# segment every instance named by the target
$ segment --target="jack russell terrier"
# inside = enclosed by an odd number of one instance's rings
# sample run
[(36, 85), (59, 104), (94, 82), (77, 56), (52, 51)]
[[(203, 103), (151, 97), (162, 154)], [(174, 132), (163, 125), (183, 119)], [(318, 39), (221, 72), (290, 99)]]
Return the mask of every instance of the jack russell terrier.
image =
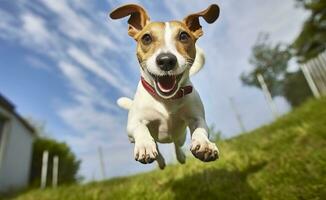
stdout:
[(204, 107), (198, 94), (190, 82), (189, 77), (199, 71), (204, 64), (205, 60), (202, 50), (195, 45), (198, 38), (204, 34), (199, 19), (201, 17), (208, 23), (212, 23), (219, 17), (219, 7), (214, 4), (210, 6), (205, 10), (185, 17), (183, 21), (157, 22), (151, 22), (146, 10), (139, 5), (129, 4), (120, 7), (112, 11), (109, 16), (113, 19), (119, 19), (129, 16), (128, 25), (128, 34), (136, 40), (137, 44), (137, 57), (140, 64), (141, 79), (138, 85), (136, 93), (133, 100), (125, 97), (120, 98), (117, 102), (120, 107), (129, 110), (127, 130), (129, 139), (134, 145), (134, 159), (144, 164), (152, 163), (155, 159), (162, 170), (165, 166), (165, 161), (158, 149), (157, 142), (164, 143), (174, 143), (177, 160), (181, 163), (185, 163), (185, 155), (181, 148), (185, 142), (186, 136), (186, 129), (188, 126), (191, 134), (191, 145), (190, 150), (195, 157), (206, 162), (216, 160), (219, 156), (219, 152), (217, 146), (208, 140), (208, 128), (205, 119)]

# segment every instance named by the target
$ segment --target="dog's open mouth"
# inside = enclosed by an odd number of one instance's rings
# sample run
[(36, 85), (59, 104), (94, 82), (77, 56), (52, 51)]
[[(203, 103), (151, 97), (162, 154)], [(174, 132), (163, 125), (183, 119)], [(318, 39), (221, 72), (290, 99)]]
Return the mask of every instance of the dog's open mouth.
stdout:
[(166, 96), (170, 96), (174, 94), (177, 90), (179, 86), (178, 87), (178, 82), (179, 82), (182, 76), (182, 74), (176, 75), (170, 75), (158, 76), (151, 73), (149, 74), (153, 77), (155, 84), (155, 88), (161, 95)]

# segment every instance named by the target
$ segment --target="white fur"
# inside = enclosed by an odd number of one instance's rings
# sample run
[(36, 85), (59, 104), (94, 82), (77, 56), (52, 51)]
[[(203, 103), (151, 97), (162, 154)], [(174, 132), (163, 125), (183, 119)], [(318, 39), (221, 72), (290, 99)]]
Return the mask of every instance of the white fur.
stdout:
[(169, 22), (165, 22), (164, 35), (164, 45), (157, 49), (153, 55), (147, 60), (147, 69), (152, 73), (158, 75), (163, 75), (167, 74), (164, 71), (160, 70), (156, 63), (156, 57), (161, 53), (165, 53), (169, 52), (173, 54), (177, 57), (177, 65), (175, 69), (169, 72), (168, 73), (168, 74), (172, 75), (173, 74), (179, 74), (183, 72), (185, 70), (186, 66), (186, 61), (184, 57), (178, 52), (175, 46), (175, 40), (172, 34), (172, 30)]
[(186, 61), (184, 57), (177, 51), (175, 44), (175, 39), (172, 33), (172, 29), (169, 22), (165, 22), (165, 30), (164, 35), (165, 43), (165, 47), (163, 50), (163, 52), (169, 52), (173, 54), (177, 57), (178, 65), (174, 71), (174, 74), (178, 74), (182, 73), (185, 69), (186, 65)]
[[(159, 101), (149, 94), (144, 88), (140, 82), (139, 84), (132, 105), (129, 111), (127, 130), (130, 141), (135, 143), (134, 156), (136, 160), (143, 162), (147, 155), (148, 159), (158, 160), (160, 168), (165, 168), (164, 160), (157, 148), (156, 142), (165, 143), (174, 143), (176, 147), (176, 151), (179, 162), (184, 163), (184, 156), (181, 147), (184, 144), (186, 136), (186, 128), (189, 127), (191, 132), (192, 138), (191, 150), (194, 155), (199, 155), (206, 151), (219, 152), (215, 144), (209, 141), (208, 136), (208, 129), (205, 121), (204, 110), (201, 100), (196, 90), (195, 90), (190, 94), (179, 100)], [(149, 131), (149, 127), (153, 127), (158, 126), (155, 128), (151, 128), (152, 132)], [(199, 145), (199, 149), (195, 148)]]
[[(200, 98), (196, 90), (180, 99), (174, 100), (157, 99), (150, 95), (145, 89), (139, 81), (136, 93), (133, 100), (125, 97), (121, 98), (117, 101), (119, 106), (129, 110), (127, 130), (130, 141), (135, 143), (134, 152), (135, 159), (143, 163), (150, 163), (156, 159), (161, 169), (165, 167), (164, 159), (157, 148), (157, 142), (164, 143), (174, 143), (178, 160), (181, 164), (185, 162), (185, 156), (180, 147), (184, 144), (186, 137), (186, 128), (189, 127), (192, 140), (190, 149), (196, 157), (204, 161), (208, 161), (215, 160), (218, 156), (218, 150), (215, 144), (209, 141), (208, 136), (208, 130), (205, 118), (204, 108)], [(185, 69), (185, 59), (180, 55), (176, 49), (172, 35), (172, 31), (169, 23), (167, 22), (164, 29), (165, 33), (164, 37), (165, 43), (164, 47), (159, 48), (147, 62), (147, 67), (150, 72), (158, 75), (162, 73), (158, 68), (155, 60), (157, 55), (162, 52), (170, 52), (177, 56), (178, 64), (178, 68), (172, 73), (182, 73)], [(196, 57), (193, 65), (190, 69), (190, 72), (185, 74), (180, 83), (186, 85), (192, 85), (189, 79), (189, 74), (192, 75), (198, 72), (204, 64), (205, 58), (202, 50), (196, 46)], [(141, 71), (142, 76), (149, 82), (151, 82), (144, 71)]]

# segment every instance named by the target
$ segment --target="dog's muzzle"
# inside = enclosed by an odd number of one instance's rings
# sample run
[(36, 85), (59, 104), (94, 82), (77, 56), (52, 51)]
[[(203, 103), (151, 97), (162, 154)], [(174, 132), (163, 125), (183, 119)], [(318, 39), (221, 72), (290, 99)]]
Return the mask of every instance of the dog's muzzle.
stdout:
[(160, 98), (169, 99), (177, 99), (182, 98), (187, 95), (191, 93), (192, 93), (193, 87), (190, 85), (182, 87), (181, 87), (178, 89), (171, 95), (170, 96), (164, 95), (162, 95), (159, 89), (157, 93), (157, 87), (155, 84), (155, 88), (148, 83), (142, 76), (141, 78), (141, 82), (143, 86), (152, 96)]
[(173, 70), (176, 66), (177, 62), (177, 60), (176, 56), (171, 53), (160, 53), (156, 58), (156, 63), (159, 68), (164, 71), (169, 71)]

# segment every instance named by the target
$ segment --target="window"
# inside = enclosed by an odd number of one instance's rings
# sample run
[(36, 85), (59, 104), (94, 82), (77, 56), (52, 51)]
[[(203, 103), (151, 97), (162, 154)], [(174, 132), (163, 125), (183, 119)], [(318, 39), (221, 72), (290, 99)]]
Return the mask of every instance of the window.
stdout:
[(0, 146), (2, 142), (3, 133), (4, 129), (5, 121), (3, 118), (0, 118)]

